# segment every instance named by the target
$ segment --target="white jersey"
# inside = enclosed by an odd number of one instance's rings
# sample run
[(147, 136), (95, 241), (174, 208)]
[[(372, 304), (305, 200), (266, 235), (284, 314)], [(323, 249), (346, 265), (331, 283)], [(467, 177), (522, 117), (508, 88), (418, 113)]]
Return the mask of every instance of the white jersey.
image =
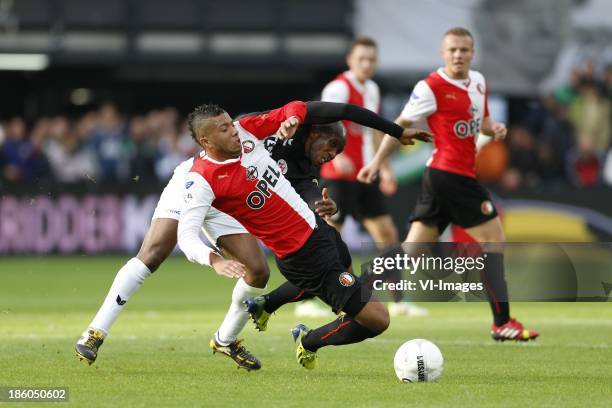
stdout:
[[(178, 221), (183, 203), (183, 192), (185, 188), (186, 176), (193, 165), (194, 159), (191, 158), (179, 164), (175, 169), (172, 177), (164, 189), (161, 195), (153, 215), (152, 219), (166, 218)], [(211, 243), (216, 246), (218, 238), (225, 235), (238, 234), (245, 234), (249, 232), (237, 221), (232, 217), (212, 207), (206, 216), (202, 229), (203, 232)]]

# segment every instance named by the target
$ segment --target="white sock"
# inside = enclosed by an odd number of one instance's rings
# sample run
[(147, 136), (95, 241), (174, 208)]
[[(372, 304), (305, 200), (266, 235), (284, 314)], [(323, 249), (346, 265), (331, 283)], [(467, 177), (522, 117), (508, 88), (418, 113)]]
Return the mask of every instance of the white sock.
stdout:
[(123, 309), (126, 302), (139, 288), (147, 277), (152, 274), (145, 264), (137, 258), (134, 257), (127, 262), (118, 272), (108, 293), (103, 303), (95, 317), (89, 326), (104, 332), (103, 333), (106, 337), (111, 327)]
[(249, 285), (240, 277), (235, 286), (232, 295), (232, 302), (222, 324), (215, 335), (216, 341), (222, 345), (227, 345), (235, 341), (238, 335), (249, 319), (249, 314), (244, 309), (243, 301), (250, 297), (255, 297), (264, 293), (266, 288), (257, 288)]

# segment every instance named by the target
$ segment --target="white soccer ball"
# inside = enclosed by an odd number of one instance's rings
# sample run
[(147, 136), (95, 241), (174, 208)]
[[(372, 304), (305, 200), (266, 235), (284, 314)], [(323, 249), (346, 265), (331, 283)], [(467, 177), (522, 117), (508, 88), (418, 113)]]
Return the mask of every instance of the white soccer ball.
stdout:
[(436, 345), (429, 341), (424, 339), (413, 339), (400, 346), (395, 355), (394, 360), (394, 366), (397, 377), (403, 382), (407, 383), (435, 381), (442, 375), (444, 362), (442, 354), (440, 350)]

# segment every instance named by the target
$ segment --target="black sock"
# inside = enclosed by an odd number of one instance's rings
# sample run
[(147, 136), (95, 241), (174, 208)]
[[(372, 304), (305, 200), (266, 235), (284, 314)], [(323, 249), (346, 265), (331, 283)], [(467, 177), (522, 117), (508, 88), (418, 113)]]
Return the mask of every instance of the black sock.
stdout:
[(504, 275), (504, 256), (500, 253), (487, 252), (484, 264), (485, 267), (481, 273), (481, 278), (488, 296), (494, 318), (495, 325), (499, 326), (504, 324), (509, 321), (510, 317), (507, 286)]
[(285, 304), (312, 298), (315, 296), (306, 293), (302, 290), (288, 281), (287, 281), (268, 294), (264, 295), (266, 301), (264, 308), (268, 313), (272, 313)]
[(302, 338), (302, 344), (307, 350), (316, 351), (322, 347), (330, 345), (342, 345), (356, 343), (360, 342), (368, 338), (375, 337), (377, 334), (356, 322), (351, 316), (344, 315), (329, 323), (318, 328), (314, 329)]

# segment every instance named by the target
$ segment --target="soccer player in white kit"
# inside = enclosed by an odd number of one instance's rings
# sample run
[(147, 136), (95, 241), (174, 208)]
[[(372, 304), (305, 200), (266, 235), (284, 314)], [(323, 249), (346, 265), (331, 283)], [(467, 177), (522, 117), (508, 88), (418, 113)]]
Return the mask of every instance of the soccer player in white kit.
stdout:
[[(178, 165), (172, 177), (163, 191), (153, 215), (150, 227), (137, 255), (126, 263), (118, 272), (101, 307), (87, 329), (76, 344), (77, 355), (91, 364), (96, 360), (99, 348), (127, 302), (140, 287), (146, 278), (150, 276), (172, 252), (176, 245), (177, 229), (182, 203), (183, 190), (185, 186), (185, 178), (195, 159), (191, 158)], [(241, 301), (251, 296), (257, 296), (263, 292), (269, 276), (269, 269), (264, 257), (260, 256), (238, 261), (222, 259), (215, 267), (215, 271), (221, 276), (238, 279), (232, 294), (232, 302), (229, 310), (215, 337), (221, 336), (225, 341), (218, 341), (217, 351), (226, 354), (236, 361), (239, 366), (250, 370), (260, 368), (261, 364), (236, 338), (248, 319), (248, 315), (242, 309)], [(202, 228), (210, 242), (222, 248), (223, 252), (240, 253), (237, 248), (247, 246), (249, 251), (261, 251), (257, 240), (247, 233), (243, 226), (231, 217), (212, 208)], [(241, 236), (240, 240), (235, 239), (239, 233)]]
[[(150, 228), (137, 256), (129, 261), (118, 273), (101, 308), (76, 345), (77, 355), (91, 364), (96, 360), (99, 348), (129, 298), (133, 295), (143, 282), (170, 254), (176, 244), (177, 225), (183, 200), (182, 195), (185, 188), (185, 176), (194, 163), (192, 158), (178, 165), (173, 176), (162, 193), (154, 213)], [(235, 257), (240, 263), (224, 260), (215, 265), (216, 272), (223, 276), (240, 278), (234, 289), (230, 308), (221, 326), (211, 341), (212, 350), (228, 355), (241, 367), (249, 369), (260, 368), (260, 362), (235, 340), (249, 316), (241, 309), (243, 299), (257, 296), (265, 285), (269, 274), (265, 258), (255, 239), (232, 217), (211, 207), (206, 217), (203, 228), (209, 240), (218, 247), (227, 258)], [(311, 102), (311, 117), (315, 116), (320, 123), (328, 123), (345, 117), (390, 132), (389, 127), (395, 125), (363, 110), (340, 104), (326, 104), (319, 102)], [(309, 156), (317, 165), (330, 160), (343, 148), (342, 135), (335, 134), (337, 127), (327, 127), (325, 132), (313, 125), (308, 136)], [(321, 199), (315, 205), (319, 215), (324, 216), (326, 210), (334, 207), (329, 200)], [(254, 146), (246, 142), (243, 147), (246, 154), (250, 153)], [(285, 150), (281, 147), (278, 156), (282, 158)]]

